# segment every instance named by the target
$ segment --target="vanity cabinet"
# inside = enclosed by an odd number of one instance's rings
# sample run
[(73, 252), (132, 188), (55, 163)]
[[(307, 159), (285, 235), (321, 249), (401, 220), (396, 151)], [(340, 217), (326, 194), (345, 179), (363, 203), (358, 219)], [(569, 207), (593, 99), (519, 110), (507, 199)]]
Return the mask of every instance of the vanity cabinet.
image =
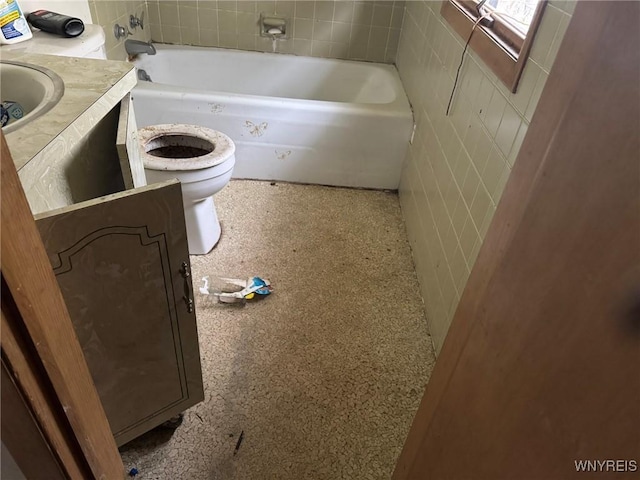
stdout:
[(147, 186), (138, 146), (137, 129), (129, 92), (136, 86), (135, 68), (130, 64), (105, 60), (82, 59), (15, 52), (7, 55), (13, 60), (45, 67), (58, 75), (65, 84), (64, 94), (50, 111), (7, 135), (6, 140), (63, 296), (117, 444), (122, 445), (204, 399), (187, 241), (180, 185), (177, 181)]
[(125, 190), (35, 214), (36, 222), (116, 442), (120, 446), (175, 416), (204, 398), (189, 256), (180, 183), (176, 180), (147, 186), (137, 144), (135, 118), (128, 93), (119, 106), (108, 114), (118, 123), (109, 156), (121, 173)]

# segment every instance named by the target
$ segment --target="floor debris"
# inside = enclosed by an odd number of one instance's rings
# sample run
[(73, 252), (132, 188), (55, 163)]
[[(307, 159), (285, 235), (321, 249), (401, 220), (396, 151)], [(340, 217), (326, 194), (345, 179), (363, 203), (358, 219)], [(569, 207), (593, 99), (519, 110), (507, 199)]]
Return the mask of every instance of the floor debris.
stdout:
[(240, 435), (236, 444), (234, 451), (234, 455), (236, 455), (241, 445), (244, 438), (244, 431), (241, 431)]
[(273, 290), (270, 281), (256, 276), (250, 278), (246, 280), (222, 277), (206, 276), (202, 278), (202, 285), (199, 290), (200, 295), (205, 298), (211, 297), (222, 303), (244, 303), (248, 300), (265, 296), (271, 294)]

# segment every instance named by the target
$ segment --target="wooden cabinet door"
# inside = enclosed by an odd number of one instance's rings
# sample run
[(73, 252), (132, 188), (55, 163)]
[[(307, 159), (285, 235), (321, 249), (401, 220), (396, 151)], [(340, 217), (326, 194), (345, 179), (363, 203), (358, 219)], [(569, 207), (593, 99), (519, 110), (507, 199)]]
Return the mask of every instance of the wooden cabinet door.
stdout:
[(187, 242), (180, 184), (175, 180), (95, 199), (36, 216), (36, 221), (117, 444), (122, 445), (204, 399)]

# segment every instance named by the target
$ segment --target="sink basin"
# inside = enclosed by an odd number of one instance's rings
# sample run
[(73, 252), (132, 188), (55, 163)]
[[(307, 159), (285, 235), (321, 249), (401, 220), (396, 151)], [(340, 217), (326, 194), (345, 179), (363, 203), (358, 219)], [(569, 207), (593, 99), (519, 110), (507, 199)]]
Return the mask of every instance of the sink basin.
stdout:
[(17, 102), (22, 106), (23, 116), (19, 119), (13, 119), (1, 130), (6, 134), (19, 129), (48, 111), (56, 105), (64, 93), (64, 84), (61, 78), (51, 70), (31, 64), (11, 61), (1, 61), (0, 66), (0, 98), (2, 102), (8, 101)]

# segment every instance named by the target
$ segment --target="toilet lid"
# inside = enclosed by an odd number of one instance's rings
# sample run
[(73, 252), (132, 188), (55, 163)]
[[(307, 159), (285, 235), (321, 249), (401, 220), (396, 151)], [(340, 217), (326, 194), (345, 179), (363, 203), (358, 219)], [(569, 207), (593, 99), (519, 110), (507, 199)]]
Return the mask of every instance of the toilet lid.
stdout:
[[(183, 170), (196, 170), (215, 166), (231, 158), (235, 152), (235, 146), (232, 140), (226, 135), (218, 131), (197, 125), (181, 124), (163, 124), (144, 127), (138, 130), (138, 137), (141, 150), (141, 155), (145, 169), (174, 171)], [(153, 150), (161, 147), (174, 148), (198, 149), (213, 148), (210, 152), (197, 156), (187, 156), (183, 159), (181, 154), (174, 157), (170, 156), (171, 149), (168, 156), (159, 156), (151, 154)]]

